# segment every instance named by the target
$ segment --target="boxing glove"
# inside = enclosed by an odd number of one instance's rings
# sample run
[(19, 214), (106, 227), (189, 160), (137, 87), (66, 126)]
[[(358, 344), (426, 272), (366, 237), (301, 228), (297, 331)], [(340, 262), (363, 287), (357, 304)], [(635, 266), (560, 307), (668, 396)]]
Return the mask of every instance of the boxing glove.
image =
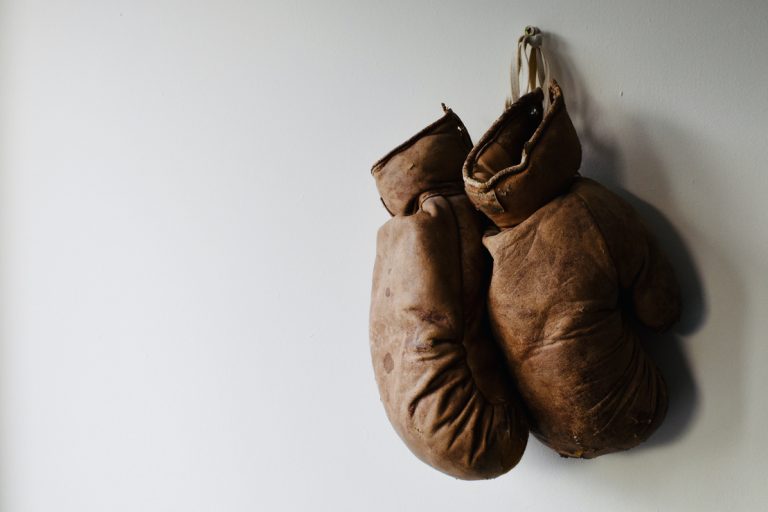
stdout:
[(594, 181), (578, 176), (582, 148), (567, 111), (560, 87), (552, 80), (549, 89), (550, 106), (545, 113), (541, 88), (522, 97), (504, 112), (471, 152), (462, 170), (469, 199), (495, 224), (482, 239), (494, 260), (487, 304), (493, 332), (507, 358), (521, 396), (529, 412), (532, 433), (564, 456), (590, 458), (635, 446), (650, 436), (664, 418), (667, 406), (667, 391), (662, 375), (638, 343), (636, 320), (657, 331), (667, 329), (680, 315), (680, 296), (673, 270), (646, 227), (627, 203)]
[(437, 469), (460, 479), (484, 479), (501, 475), (517, 464), (527, 444), (528, 428), (500, 352), (490, 337), (485, 304), (491, 264), (481, 240), (484, 220), (464, 194), (461, 169), (472, 144), (463, 123), (450, 109), (444, 116), (389, 153), (371, 169), (382, 201), (392, 217), (378, 231), (370, 311), (370, 346), (376, 379), (386, 414), (397, 433), (416, 456)]

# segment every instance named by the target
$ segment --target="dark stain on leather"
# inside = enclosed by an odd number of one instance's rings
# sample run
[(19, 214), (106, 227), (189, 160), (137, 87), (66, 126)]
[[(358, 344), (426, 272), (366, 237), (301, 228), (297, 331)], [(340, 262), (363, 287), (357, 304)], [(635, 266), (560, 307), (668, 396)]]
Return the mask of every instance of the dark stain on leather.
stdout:
[(440, 326), (444, 326), (449, 324), (449, 319), (446, 314), (434, 310), (417, 308), (413, 308), (413, 312), (417, 315), (419, 319), (425, 322)]
[(393, 369), (394, 367), (394, 362), (392, 357), (390, 353), (387, 353), (384, 358), (383, 364), (384, 368), (388, 375)]

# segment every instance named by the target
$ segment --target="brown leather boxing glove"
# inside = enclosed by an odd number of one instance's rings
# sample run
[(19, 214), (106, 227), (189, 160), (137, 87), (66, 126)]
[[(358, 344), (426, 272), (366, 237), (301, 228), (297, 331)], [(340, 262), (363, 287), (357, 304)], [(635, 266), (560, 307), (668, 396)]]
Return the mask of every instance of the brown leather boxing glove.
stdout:
[(649, 437), (663, 420), (667, 406), (667, 390), (660, 372), (641, 347), (631, 320), (632, 316), (653, 329), (664, 330), (680, 316), (680, 293), (672, 268), (632, 208), (598, 183), (578, 176), (582, 149), (564, 103), (560, 87), (552, 80), (549, 89), (551, 106), (544, 113), (542, 89), (525, 95), (507, 109), (470, 153), (464, 168), (465, 189), (472, 202), (496, 224), (483, 239), (494, 260), (488, 300), (492, 329), (508, 360), (521, 395), (530, 413), (532, 433), (564, 456), (589, 458), (633, 447)]
[(460, 169), (472, 145), (464, 125), (450, 109), (444, 116), (389, 153), (373, 166), (373, 173), (382, 201), (392, 216), (378, 231), (370, 314), (370, 345), (377, 383), (388, 418), (409, 449), (424, 462), (452, 476), (464, 479), (492, 478), (508, 471), (518, 463), (527, 444), (528, 428), (505, 367), (501, 353), (490, 337), (485, 305), (491, 263), (481, 241), (484, 219), (465, 197)]

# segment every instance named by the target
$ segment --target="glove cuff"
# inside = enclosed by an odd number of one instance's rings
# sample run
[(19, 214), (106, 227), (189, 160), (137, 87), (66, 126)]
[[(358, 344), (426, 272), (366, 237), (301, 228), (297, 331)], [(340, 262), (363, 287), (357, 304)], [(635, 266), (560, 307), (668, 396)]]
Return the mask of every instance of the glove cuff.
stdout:
[(374, 164), (372, 171), (382, 202), (391, 215), (406, 215), (414, 212), (418, 206), (418, 197), (425, 192), (442, 190), (457, 192), (462, 190), (462, 166), (472, 146), (471, 140), (465, 127), (458, 116), (451, 110), (446, 108), (443, 116), (398, 146)]
[(522, 97), (508, 108), (481, 139), (469, 155), (463, 169), (463, 174), (466, 191), (471, 201), (499, 227), (504, 228), (519, 224), (539, 208), (569, 189), (578, 171), (581, 161), (581, 144), (566, 109), (561, 89), (555, 81), (551, 80), (549, 90), (551, 105), (543, 116), (543, 91), (539, 89)]

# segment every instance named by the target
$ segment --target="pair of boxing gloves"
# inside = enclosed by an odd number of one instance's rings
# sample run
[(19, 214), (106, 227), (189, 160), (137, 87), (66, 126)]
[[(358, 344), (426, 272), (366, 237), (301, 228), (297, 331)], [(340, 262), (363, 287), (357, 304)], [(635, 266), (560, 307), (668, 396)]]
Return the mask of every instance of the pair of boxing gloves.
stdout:
[(387, 416), (400, 437), (417, 457), (439, 470), (462, 479), (494, 478), (517, 465), (526, 447), (529, 431), (563, 456), (588, 458), (631, 448), (648, 438), (664, 419), (668, 401), (664, 378), (638, 342), (638, 323), (662, 332), (679, 318), (680, 294), (672, 267), (630, 205), (594, 181), (580, 177), (581, 147), (557, 82), (549, 82), (549, 105), (545, 110), (543, 90), (537, 89), (511, 104), (475, 146), (462, 123), (452, 110), (377, 161), (372, 170), (382, 201), (392, 217), (378, 231), (370, 315), (370, 344), (376, 379)]

